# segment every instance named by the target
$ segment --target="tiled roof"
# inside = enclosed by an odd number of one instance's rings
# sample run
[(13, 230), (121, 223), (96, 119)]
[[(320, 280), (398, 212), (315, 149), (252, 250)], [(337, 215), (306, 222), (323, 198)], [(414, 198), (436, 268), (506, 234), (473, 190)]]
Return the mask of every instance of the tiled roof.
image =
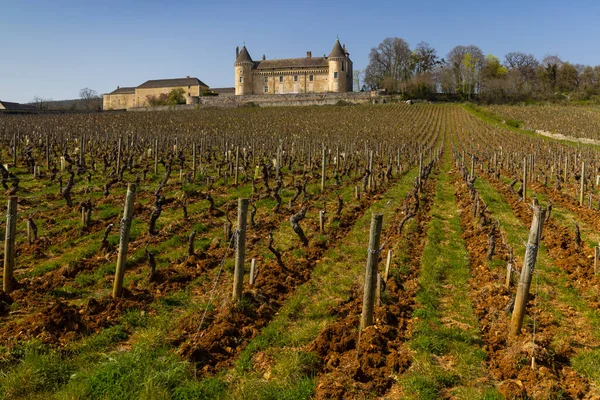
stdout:
[(149, 80), (137, 87), (139, 89), (159, 88), (168, 87), (196, 86), (198, 85), (203, 86), (208, 86), (198, 79), (199, 78), (181, 78), (171, 79), (153, 80)]
[(16, 103), (12, 102), (0, 101), (0, 105), (4, 106), (0, 109), (4, 109), (10, 111), (17, 111), (15, 110), (24, 111), (34, 111), (39, 109), (34, 105), (28, 104), (24, 104)]
[(327, 58), (323, 57), (307, 57), (305, 58), (297, 58), (281, 59), (265, 60), (261, 61), (256, 64), (256, 69), (261, 70), (270, 69), (293, 68), (308, 68), (327, 67), (328, 65)]
[(120, 87), (118, 88), (112, 92), (108, 93), (111, 94), (135, 94), (135, 87)]

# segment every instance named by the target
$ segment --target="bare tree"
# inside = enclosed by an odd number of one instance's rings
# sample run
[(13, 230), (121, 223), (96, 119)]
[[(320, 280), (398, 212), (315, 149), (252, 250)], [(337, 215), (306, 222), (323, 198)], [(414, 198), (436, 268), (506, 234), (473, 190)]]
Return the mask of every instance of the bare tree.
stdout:
[(412, 67), (411, 51), (407, 42), (403, 39), (395, 37), (385, 39), (379, 44), (377, 48), (372, 48), (369, 57), (369, 63), (365, 71), (364, 82), (372, 88), (384, 88), (392, 92), (396, 92), (402, 89), (402, 84), (410, 79), (412, 75)]
[(94, 104), (96, 100), (100, 98), (98, 94), (95, 90), (88, 88), (84, 88), (80, 90), (79, 95), (80, 99), (83, 101), (83, 105), (86, 110), (91, 110), (95, 108)]

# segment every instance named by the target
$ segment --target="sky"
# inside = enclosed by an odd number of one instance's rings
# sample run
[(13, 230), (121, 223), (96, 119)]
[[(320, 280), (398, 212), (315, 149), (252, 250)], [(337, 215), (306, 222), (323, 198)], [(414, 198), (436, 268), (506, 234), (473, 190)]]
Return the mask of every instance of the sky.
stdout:
[(0, 0), (0, 101), (30, 102), (35, 96), (57, 100), (78, 98), (80, 89), (89, 87), (101, 94), (110, 92), (118, 86), (138, 86), (147, 80), (195, 76), (211, 87), (233, 87), (235, 47), (245, 44), (253, 59), (258, 60), (265, 54), (268, 59), (302, 57), (310, 50), (314, 56), (329, 54), (337, 37), (345, 44), (356, 69), (367, 67), (369, 51), (387, 37), (402, 37), (413, 47), (422, 41), (429, 42), (442, 58), (456, 45), (478, 45), (485, 54), (494, 54), (502, 60), (505, 54), (512, 51), (531, 53), (540, 59), (551, 53), (573, 63), (600, 65), (600, 1), (520, 0), (491, 1), (431, 0), (363, 1), (303, 0), (293, 1), (173, 0), (169, 1), (55, 0)]

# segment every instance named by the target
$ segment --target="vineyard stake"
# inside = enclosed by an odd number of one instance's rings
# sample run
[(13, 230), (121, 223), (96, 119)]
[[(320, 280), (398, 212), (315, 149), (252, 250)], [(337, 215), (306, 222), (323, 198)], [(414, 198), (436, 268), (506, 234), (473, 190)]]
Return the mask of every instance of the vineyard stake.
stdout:
[(535, 265), (546, 212), (545, 208), (534, 205), (534, 213), (525, 254), (523, 266), (521, 272), (515, 300), (514, 310), (512, 315), (510, 337), (515, 338), (520, 332), (522, 327), (525, 310), (528, 299), (530, 287)]
[(361, 330), (373, 324), (373, 313), (375, 296), (377, 273), (377, 264), (379, 253), (379, 246), (382, 227), (383, 214), (373, 214), (372, 216), (370, 228), (370, 235), (365, 279), (363, 303), (361, 321)]
[(238, 212), (237, 231), (235, 236), (236, 244), (236, 252), (234, 276), (233, 289), (233, 301), (240, 300), (242, 296), (244, 268), (245, 248), (246, 229), (249, 200), (246, 198), (240, 198), (238, 201)]
[(388, 250), (387, 256), (385, 273), (384, 277), (384, 281), (386, 284), (388, 280), (391, 263), (392, 257), (392, 250)]
[(324, 144), (322, 147), (322, 165), (321, 188), (321, 192), (323, 192), (325, 188), (326, 172), (326, 148)]
[(16, 167), (17, 165), (17, 139), (18, 137), (16, 133), (14, 134), (13, 147), (13, 167)]
[(120, 136), (118, 139), (117, 159), (117, 167), (116, 169), (118, 175), (120, 172), (121, 155), (122, 139)]
[(196, 162), (196, 144), (194, 141), (192, 149), (192, 176), (195, 181), (196, 178), (196, 169), (197, 171)]
[(524, 158), (523, 165), (523, 180), (522, 201), (525, 202), (526, 202), (527, 181), (527, 158)]
[(376, 279), (376, 303), (379, 307), (381, 304), (382, 284), (382, 278), (380, 274), (378, 272)]
[(600, 273), (599, 269), (600, 253), (600, 247), (598, 246), (597, 245), (594, 249), (594, 274), (597, 275)]
[(249, 281), (249, 285), (254, 285), (255, 279), (255, 261), (254, 257), (251, 261), (250, 272)]
[(583, 206), (584, 202), (585, 186), (585, 180), (586, 166), (585, 161), (582, 161), (582, 165), (580, 183), (580, 187), (579, 200), (580, 206)]
[(158, 138), (155, 138), (154, 149), (154, 174), (157, 175), (158, 173)]
[(5, 239), (4, 256), (4, 260), (3, 291), (6, 293), (10, 293), (13, 288), (13, 273), (15, 265), (15, 241), (16, 231), (17, 209), (17, 196), (11, 196), (8, 201), (8, 208), (6, 218), (7, 218)]
[(121, 297), (122, 291), (122, 287), (126, 263), (129, 240), (130, 231), (132, 220), (136, 190), (136, 183), (129, 183), (127, 191), (123, 219), (121, 220), (119, 248), (112, 297), (115, 298)]
[(49, 136), (47, 133), (45, 138), (46, 140), (46, 167), (49, 171), (50, 167), (50, 157), (49, 140)]
[(239, 182), (239, 146), (236, 146), (236, 150), (235, 167), (235, 187), (237, 187)]
[(512, 263), (509, 262), (507, 265), (506, 278), (505, 286), (508, 290), (510, 288), (512, 277)]

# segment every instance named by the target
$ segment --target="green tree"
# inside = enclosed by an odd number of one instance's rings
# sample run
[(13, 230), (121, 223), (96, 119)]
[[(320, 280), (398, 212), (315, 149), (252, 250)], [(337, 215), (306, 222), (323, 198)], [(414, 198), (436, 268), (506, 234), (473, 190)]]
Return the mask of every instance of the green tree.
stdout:
[(169, 92), (168, 97), (168, 104), (172, 105), (185, 104), (186, 102), (185, 96), (185, 92), (183, 88), (174, 88)]

